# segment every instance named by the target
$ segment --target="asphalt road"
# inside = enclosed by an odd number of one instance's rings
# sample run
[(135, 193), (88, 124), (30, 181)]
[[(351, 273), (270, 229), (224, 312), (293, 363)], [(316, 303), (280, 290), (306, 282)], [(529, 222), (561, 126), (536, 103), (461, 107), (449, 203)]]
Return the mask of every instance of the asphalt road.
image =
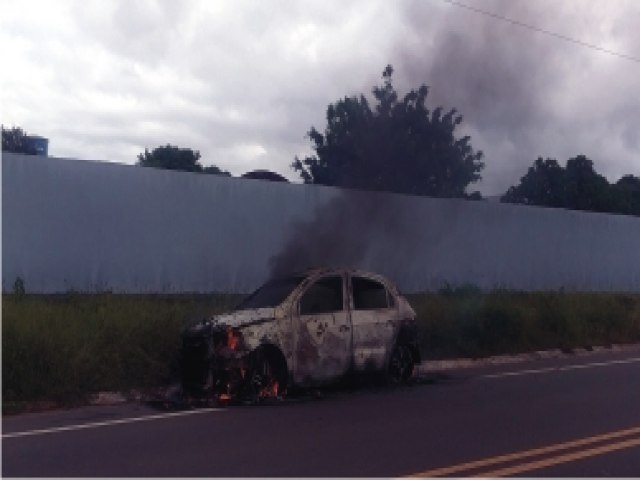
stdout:
[(378, 476), (391, 477), (411, 475), (488, 476), (640, 476), (640, 348), (622, 352), (604, 352), (591, 355), (429, 374), (423, 384), (391, 390), (367, 388), (354, 391), (331, 391), (318, 398), (303, 398), (272, 406), (248, 406), (168, 412), (137, 404), (86, 408), (2, 418), (2, 476), (245, 476)]

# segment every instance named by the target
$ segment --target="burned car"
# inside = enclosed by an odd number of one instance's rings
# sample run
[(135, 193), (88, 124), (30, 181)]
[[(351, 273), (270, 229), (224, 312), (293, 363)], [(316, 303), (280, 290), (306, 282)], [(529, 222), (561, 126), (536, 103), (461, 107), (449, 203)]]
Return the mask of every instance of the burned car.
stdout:
[(303, 273), (270, 280), (243, 301), (234, 312), (209, 318), (189, 327), (183, 332), (182, 363), (182, 389), (190, 395), (221, 399), (281, 397), (289, 389), (323, 386), (352, 374), (377, 372), (393, 384), (408, 381), (420, 359), (416, 331), (415, 312), (393, 284), (381, 275), (348, 269), (315, 269)]

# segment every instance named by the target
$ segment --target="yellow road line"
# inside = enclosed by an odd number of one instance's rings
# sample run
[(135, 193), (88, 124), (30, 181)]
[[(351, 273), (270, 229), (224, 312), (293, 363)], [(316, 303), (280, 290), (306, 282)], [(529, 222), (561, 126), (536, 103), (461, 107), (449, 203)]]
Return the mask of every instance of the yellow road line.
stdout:
[(518, 460), (544, 454), (592, 444), (598, 442), (614, 439), (640, 433), (640, 427), (616, 431), (552, 445), (497, 456), (445, 467), (433, 469), (411, 475), (411, 477), (429, 477), (444, 476), (460, 472), (498, 464), (514, 460)]
[(599, 455), (610, 452), (636, 446), (640, 446), (640, 438), (635, 438), (608, 445), (606, 445), (594, 448), (539, 460), (527, 463), (483, 473), (473, 476), (484, 477), (498, 477), (507, 476), (539, 469), (559, 464)]

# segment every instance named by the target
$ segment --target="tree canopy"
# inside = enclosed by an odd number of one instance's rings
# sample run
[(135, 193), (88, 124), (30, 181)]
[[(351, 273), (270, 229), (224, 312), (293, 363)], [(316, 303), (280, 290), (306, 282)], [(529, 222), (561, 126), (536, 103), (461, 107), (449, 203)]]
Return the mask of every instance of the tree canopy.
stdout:
[(224, 171), (214, 165), (203, 167), (199, 162), (201, 157), (199, 151), (194, 151), (188, 148), (181, 148), (167, 144), (166, 146), (162, 146), (155, 148), (151, 151), (145, 148), (144, 152), (139, 154), (137, 164), (141, 166), (173, 170), (230, 176), (229, 172)]
[(592, 161), (582, 154), (568, 160), (564, 168), (554, 159), (546, 159), (538, 158), (521, 179), (519, 185), (510, 187), (501, 200), (502, 202), (563, 208), (589, 211), (640, 215), (640, 178), (629, 175), (623, 177), (615, 184), (610, 184), (605, 177), (596, 172)]
[(364, 95), (343, 98), (328, 106), (326, 114), (327, 126), (322, 134), (313, 126), (308, 133), (315, 154), (301, 159), (296, 157), (291, 167), (298, 172), (305, 183), (319, 184), (361, 189), (443, 197), (465, 197), (467, 187), (481, 178), (480, 172), (483, 168), (482, 152), (473, 150), (468, 135), (458, 138), (455, 131), (462, 121), (462, 116), (454, 109), (446, 111), (440, 106), (431, 111), (427, 107), (428, 86), (422, 85), (400, 98), (392, 83), (393, 67), (388, 65), (382, 75), (382, 84), (373, 88), (373, 106)]
[(640, 178), (632, 175), (626, 175), (619, 179), (612, 187), (615, 193), (614, 196), (614, 207), (616, 212), (631, 215), (640, 216)]
[(34, 154), (36, 153), (33, 148), (28, 142), (28, 134), (19, 127), (13, 127), (9, 129), (5, 129), (4, 126), (1, 126), (2, 136), (2, 151), (26, 154)]
[(281, 182), (289, 182), (286, 178), (279, 174), (271, 171), (262, 169), (257, 169), (259, 170), (255, 170), (247, 172), (241, 176), (242, 178), (263, 180)]

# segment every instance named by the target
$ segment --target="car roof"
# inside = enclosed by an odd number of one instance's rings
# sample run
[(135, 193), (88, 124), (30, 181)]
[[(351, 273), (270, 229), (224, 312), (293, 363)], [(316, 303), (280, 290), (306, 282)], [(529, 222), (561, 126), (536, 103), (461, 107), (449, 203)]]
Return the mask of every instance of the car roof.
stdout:
[(345, 267), (316, 267), (294, 273), (292, 276), (303, 276), (306, 278), (314, 277), (324, 275), (330, 275), (332, 274), (337, 275), (348, 274), (352, 276), (358, 276), (372, 279), (373, 280), (378, 280), (397, 291), (395, 284), (386, 277), (384, 275), (363, 270)]

